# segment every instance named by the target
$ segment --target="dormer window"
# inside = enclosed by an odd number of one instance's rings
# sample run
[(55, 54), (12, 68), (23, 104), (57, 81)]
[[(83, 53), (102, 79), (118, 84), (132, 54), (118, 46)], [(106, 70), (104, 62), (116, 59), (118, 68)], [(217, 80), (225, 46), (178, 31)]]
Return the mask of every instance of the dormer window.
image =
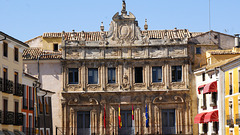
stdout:
[(58, 51), (58, 44), (56, 43), (54, 44), (53, 45), (53, 51)]

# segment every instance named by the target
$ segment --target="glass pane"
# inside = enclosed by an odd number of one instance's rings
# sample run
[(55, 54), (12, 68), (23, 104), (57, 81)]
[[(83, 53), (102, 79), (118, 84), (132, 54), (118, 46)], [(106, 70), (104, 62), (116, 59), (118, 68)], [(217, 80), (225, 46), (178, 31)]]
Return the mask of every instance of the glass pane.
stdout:
[(157, 78), (160, 83), (162, 80), (162, 68), (160, 66), (157, 71), (158, 73), (158, 78)]
[(74, 73), (74, 83), (78, 83), (78, 71), (77, 69)]
[(85, 128), (90, 128), (90, 114), (85, 114)]
[(162, 123), (163, 127), (167, 127), (168, 125), (168, 121), (167, 112), (162, 112)]
[(176, 72), (175, 68), (177, 67), (173, 66), (172, 67), (172, 82), (176, 82)]
[(78, 114), (78, 128), (83, 128), (83, 114)]
[(174, 127), (175, 125), (175, 113), (173, 112), (169, 112), (169, 125), (170, 127)]
[(69, 72), (69, 83), (73, 83), (73, 73), (70, 69)]
[(141, 67), (135, 67), (135, 83), (142, 83), (143, 81), (143, 72), (142, 74), (143, 70), (142, 72), (143, 68)]
[(99, 70), (95, 69), (94, 74), (94, 84), (97, 84), (98, 82), (98, 71)]
[(127, 127), (132, 127), (132, 114), (131, 113), (127, 113)]
[(108, 83), (111, 83), (111, 78), (112, 80), (111, 75), (111, 71), (112, 70), (108, 69)]
[(125, 113), (121, 113), (121, 115), (122, 127), (125, 127), (126, 126), (125, 121)]
[(115, 77), (116, 72), (114, 67), (112, 70), (112, 82), (115, 83), (115, 79), (116, 75)]

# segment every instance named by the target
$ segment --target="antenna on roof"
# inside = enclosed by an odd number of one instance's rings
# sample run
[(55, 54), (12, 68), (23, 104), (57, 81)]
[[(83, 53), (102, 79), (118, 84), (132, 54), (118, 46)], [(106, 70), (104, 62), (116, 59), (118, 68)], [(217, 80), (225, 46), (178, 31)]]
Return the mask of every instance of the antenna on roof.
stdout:
[(209, 41), (211, 44), (211, 19), (210, 8), (211, 10), (210, 4), (210, 0), (209, 1)]

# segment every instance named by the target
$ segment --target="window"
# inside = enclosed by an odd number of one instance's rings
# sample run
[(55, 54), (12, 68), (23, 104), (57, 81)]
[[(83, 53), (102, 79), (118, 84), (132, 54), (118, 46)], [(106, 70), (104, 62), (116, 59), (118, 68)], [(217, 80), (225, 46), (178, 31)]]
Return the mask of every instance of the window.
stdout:
[(22, 85), (23, 91), (23, 109), (27, 109), (27, 89), (26, 85)]
[(201, 54), (201, 47), (196, 47), (196, 54)]
[(16, 124), (17, 124), (18, 112), (19, 107), (19, 103), (17, 102), (15, 102), (15, 119), (14, 119)]
[(53, 51), (58, 51), (58, 44), (56, 43), (57, 44), (53, 44)]
[(3, 56), (8, 57), (8, 44), (4, 42), (3, 43)]
[(31, 115), (29, 115), (29, 121), (28, 119), (29, 123), (28, 124), (30, 125), (28, 126), (29, 128), (29, 135), (33, 135), (33, 116)]
[(7, 70), (8, 72), (7, 68), (3, 68), (3, 87), (5, 92), (7, 89), (7, 83), (8, 78), (8, 74)]
[(213, 129), (214, 133), (218, 134), (219, 126), (219, 122), (213, 122)]
[(141, 67), (135, 67), (135, 83), (143, 83), (143, 68)]
[(232, 95), (233, 90), (232, 81), (232, 73), (230, 73), (229, 76), (229, 95)]
[(98, 68), (89, 68), (88, 71), (88, 84), (98, 84)]
[(206, 133), (208, 132), (208, 123), (203, 123), (203, 132)]
[(15, 81), (14, 86), (14, 94), (17, 94), (18, 86), (18, 72), (14, 72), (14, 83)]
[(23, 122), (22, 131), (26, 134), (27, 133), (26, 130), (26, 114), (23, 114)]
[(49, 101), (48, 97), (44, 97), (45, 102), (44, 100), (45, 104), (46, 111), (45, 109), (47, 115), (48, 114), (49, 114), (50, 111), (49, 108), (50, 110), (49, 105)]
[(182, 81), (182, 66), (172, 66), (172, 82), (178, 82)]
[(152, 67), (152, 82), (162, 82), (162, 67)]
[(29, 109), (33, 110), (34, 109), (33, 104), (34, 104), (33, 101), (33, 88), (31, 87), (29, 87)]
[(18, 48), (14, 47), (14, 60), (17, 61), (18, 61), (18, 58), (19, 52)]
[(6, 122), (5, 119), (6, 121), (5, 117), (7, 116), (8, 108), (8, 100), (7, 99), (3, 99), (3, 117), (2, 118), (4, 119), (4, 123), (6, 123)]
[(78, 84), (78, 68), (69, 68), (69, 72), (68, 74), (69, 80), (68, 78), (69, 84)]
[(205, 73), (202, 73), (202, 81), (205, 81)]
[(212, 94), (212, 101), (211, 106), (216, 106), (217, 104), (217, 94), (218, 93), (214, 92)]
[(203, 104), (201, 108), (204, 110), (205, 110), (207, 106), (206, 105), (206, 94), (203, 94)]
[(108, 68), (108, 83), (116, 83), (116, 68)]
[(44, 113), (43, 112), (43, 106), (42, 97), (40, 96), (38, 96), (39, 108), (40, 114)]

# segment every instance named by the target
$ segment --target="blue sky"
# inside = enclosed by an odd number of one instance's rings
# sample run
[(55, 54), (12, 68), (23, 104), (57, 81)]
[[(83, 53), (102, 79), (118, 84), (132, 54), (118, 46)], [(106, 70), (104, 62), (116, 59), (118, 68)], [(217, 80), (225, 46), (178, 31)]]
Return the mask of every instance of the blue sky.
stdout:
[[(54, 32), (71, 31), (75, 28), (75, 31), (99, 31), (102, 20), (107, 31), (112, 18), (112, 17), (116, 12), (120, 12), (122, 7), (122, 0), (0, 0), (0, 30), (22, 41), (26, 41), (37, 36), (41, 35), (45, 32)], [(156, 30), (173, 29), (176, 27), (179, 29), (188, 29), (193, 32), (205, 32), (209, 30), (209, 0), (126, 0), (127, 10), (133, 13), (136, 17), (139, 23), (139, 25), (143, 30), (144, 20), (148, 19), (149, 30)], [(240, 16), (239, 14), (240, 0), (211, 0), (211, 29), (217, 31), (233, 35), (236, 33), (240, 33)]]

